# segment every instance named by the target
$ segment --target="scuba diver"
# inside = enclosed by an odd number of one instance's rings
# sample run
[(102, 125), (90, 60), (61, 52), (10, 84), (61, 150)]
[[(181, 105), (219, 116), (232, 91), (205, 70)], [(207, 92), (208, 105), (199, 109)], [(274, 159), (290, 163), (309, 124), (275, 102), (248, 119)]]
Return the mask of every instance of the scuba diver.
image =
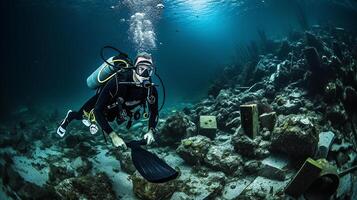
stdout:
[[(133, 65), (127, 55), (112, 47), (120, 53), (118, 55), (105, 60), (103, 56), (103, 48), (101, 56), (105, 62), (87, 79), (87, 83), (90, 88), (98, 89), (96, 94), (85, 103), (79, 111), (75, 111), (69, 110), (66, 116), (61, 123), (57, 130), (57, 134), (63, 137), (70, 122), (74, 120), (81, 120), (89, 128), (91, 133), (94, 134), (99, 130), (98, 125), (104, 133), (110, 137), (112, 142), (115, 147), (121, 147), (126, 148), (126, 144), (122, 138), (112, 128), (109, 123), (115, 120), (119, 125), (128, 120), (126, 127), (129, 129), (132, 123), (132, 118), (138, 120), (142, 114), (144, 118), (149, 118), (148, 123), (148, 131), (143, 137), (148, 145), (155, 141), (154, 136), (155, 130), (158, 120), (158, 93), (156, 87), (151, 81), (152, 75), (156, 72), (151, 55), (144, 52), (138, 54)], [(148, 113), (145, 111), (148, 105)], [(143, 109), (143, 114), (139, 113)]]

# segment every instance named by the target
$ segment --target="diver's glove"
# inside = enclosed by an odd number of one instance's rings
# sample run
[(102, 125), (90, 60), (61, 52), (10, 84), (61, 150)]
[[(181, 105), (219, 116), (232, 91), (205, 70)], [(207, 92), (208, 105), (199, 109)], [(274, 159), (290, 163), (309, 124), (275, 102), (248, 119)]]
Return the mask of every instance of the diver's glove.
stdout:
[(123, 139), (118, 136), (115, 132), (111, 132), (109, 135), (110, 139), (111, 137), (112, 142), (115, 147), (120, 147), (124, 149), (128, 148), (127, 147)]
[(149, 145), (153, 142), (155, 141), (154, 134), (154, 132), (151, 128), (144, 136), (144, 140), (146, 140), (147, 144), (148, 145)]

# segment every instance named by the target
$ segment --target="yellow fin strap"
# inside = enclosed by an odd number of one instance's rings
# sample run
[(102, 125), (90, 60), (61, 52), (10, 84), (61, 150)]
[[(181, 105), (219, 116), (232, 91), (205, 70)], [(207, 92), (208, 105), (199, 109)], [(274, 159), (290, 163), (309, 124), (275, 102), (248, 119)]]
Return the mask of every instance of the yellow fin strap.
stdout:
[(83, 111), (84, 113), (83, 117), (88, 119), (90, 122), (95, 123), (96, 123), (96, 121), (94, 113), (94, 109), (93, 109), (89, 112), (84, 111), (86, 110)]

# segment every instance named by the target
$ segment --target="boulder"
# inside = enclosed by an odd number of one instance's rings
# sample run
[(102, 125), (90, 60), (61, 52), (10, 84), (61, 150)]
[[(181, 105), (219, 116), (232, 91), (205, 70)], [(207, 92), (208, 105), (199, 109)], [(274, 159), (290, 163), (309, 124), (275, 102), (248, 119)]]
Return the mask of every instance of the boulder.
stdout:
[(55, 193), (52, 186), (45, 185), (44, 187), (41, 187), (33, 183), (27, 181), (16, 171), (7, 163), (4, 165), (0, 165), (0, 173), (2, 181), (1, 182), (4, 186), (8, 186), (3, 188), (4, 189), (9, 193), (13, 193), (16, 192), (16, 198), (15, 196), (12, 198), (21, 199), (59, 199), (57, 195)]
[(97, 149), (92, 145), (88, 142), (80, 142), (80, 143), (76, 145), (75, 149), (77, 152), (77, 154), (82, 156), (87, 157), (93, 156), (97, 154)]
[[(200, 176), (199, 175), (194, 173), (190, 173), (186, 176), (182, 175), (179, 179), (179, 186), (178, 190), (183, 192), (189, 196), (190, 198), (188, 199), (217, 199), (217, 197), (221, 196), (223, 190), (226, 182), (225, 175), (223, 172), (206, 172)], [(199, 170), (204, 171), (202, 168)]]
[(356, 104), (357, 100), (357, 93), (355, 89), (349, 86), (347, 87), (346, 87), (343, 94), (343, 98), (344, 106), (347, 112), (350, 113), (357, 113), (357, 108)]
[(72, 161), (70, 165), (76, 172), (78, 175), (83, 176), (90, 172), (90, 171), (92, 168), (93, 167), (92, 164), (87, 158), (78, 157)]
[(129, 151), (125, 151), (127, 152), (123, 152), (118, 155), (119, 157), (119, 159), (118, 159), (120, 162), (121, 169), (125, 172), (129, 174), (133, 174), (136, 170), (136, 169), (132, 161), (131, 154)]
[(190, 121), (188, 117), (182, 113), (177, 113), (174, 115), (169, 117), (161, 129), (160, 137), (158, 138), (158, 142), (163, 145), (172, 145), (181, 141), (181, 139), (188, 135), (192, 134), (196, 131), (196, 127), (194, 123)]
[(207, 165), (212, 168), (216, 170), (219, 170), (224, 172), (227, 174), (233, 174), (243, 162), (241, 157), (238, 155), (231, 154), (233, 153), (228, 150), (221, 147), (223, 146), (212, 145), (209, 149), (209, 150), (204, 160)]
[(179, 146), (176, 150), (177, 153), (189, 164), (193, 165), (201, 163), (203, 163), (205, 157), (211, 145), (211, 140), (208, 138), (204, 136), (199, 135), (197, 136), (192, 137), (182, 140), (180, 145)]
[(138, 198), (148, 200), (163, 200), (170, 199), (170, 198), (176, 190), (177, 188), (177, 180), (173, 180), (168, 182), (162, 183), (151, 183), (149, 182), (145, 179), (137, 172), (130, 176), (133, 183), (133, 189), (134, 193)]
[(282, 124), (282, 125), (276, 128), (272, 135), (272, 149), (278, 151), (285, 153), (293, 157), (299, 157), (304, 158), (313, 156), (315, 152), (317, 146), (318, 140), (318, 135), (317, 131), (315, 127), (307, 116), (303, 115), (289, 115)]
[(255, 151), (258, 146), (258, 143), (254, 140), (245, 135), (239, 134), (237, 134), (233, 136), (232, 140), (232, 144), (237, 152), (241, 155), (243, 156), (250, 157), (254, 157), (255, 155)]
[(110, 180), (105, 173), (101, 172), (93, 176), (91, 175), (84, 176), (73, 178), (66, 179), (61, 182), (55, 186), (55, 190), (61, 197), (61, 199), (95, 199), (112, 200), (116, 200), (115, 194), (112, 188), (112, 185)]
[(81, 135), (69, 134), (65, 137), (64, 142), (65, 140), (64, 147), (69, 148), (73, 148), (82, 141), (82, 138), (79, 136)]
[(49, 175), (48, 173), (49, 178), (49, 182), (54, 185), (64, 180), (65, 179), (72, 177), (75, 175), (73, 170), (70, 169), (65, 162), (58, 162), (56, 163), (50, 164), (49, 169)]
[(261, 166), (262, 166), (261, 162), (256, 160), (251, 160), (244, 163), (244, 168), (243, 168), (245, 173), (249, 175), (255, 174), (259, 172), (260, 169), (261, 171)]
[(335, 104), (335, 105), (327, 107), (325, 112), (326, 114), (326, 118), (330, 121), (331, 121), (333, 125), (341, 125), (345, 123), (347, 119), (347, 114), (344, 109), (342, 105), (338, 104)]
[(41, 187), (33, 183), (25, 181), (23, 184), (23, 186), (17, 191), (17, 195), (22, 199), (51, 199), (55, 200), (56, 199), (60, 199), (58, 195), (57, 193), (56, 195), (54, 188), (51, 186), (49, 186)]

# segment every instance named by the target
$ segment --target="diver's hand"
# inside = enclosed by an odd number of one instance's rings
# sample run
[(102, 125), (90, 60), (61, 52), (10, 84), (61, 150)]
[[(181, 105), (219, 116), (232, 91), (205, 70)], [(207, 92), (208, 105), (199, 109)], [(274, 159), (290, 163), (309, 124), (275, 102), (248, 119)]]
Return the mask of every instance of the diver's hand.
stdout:
[(111, 132), (109, 135), (110, 139), (111, 137), (112, 142), (115, 147), (120, 147), (124, 149), (127, 149), (127, 147), (123, 139), (118, 136), (115, 132)]
[(153, 142), (155, 141), (154, 134), (152, 130), (149, 130), (144, 136), (145, 141), (146, 139), (147, 145), (149, 145)]

